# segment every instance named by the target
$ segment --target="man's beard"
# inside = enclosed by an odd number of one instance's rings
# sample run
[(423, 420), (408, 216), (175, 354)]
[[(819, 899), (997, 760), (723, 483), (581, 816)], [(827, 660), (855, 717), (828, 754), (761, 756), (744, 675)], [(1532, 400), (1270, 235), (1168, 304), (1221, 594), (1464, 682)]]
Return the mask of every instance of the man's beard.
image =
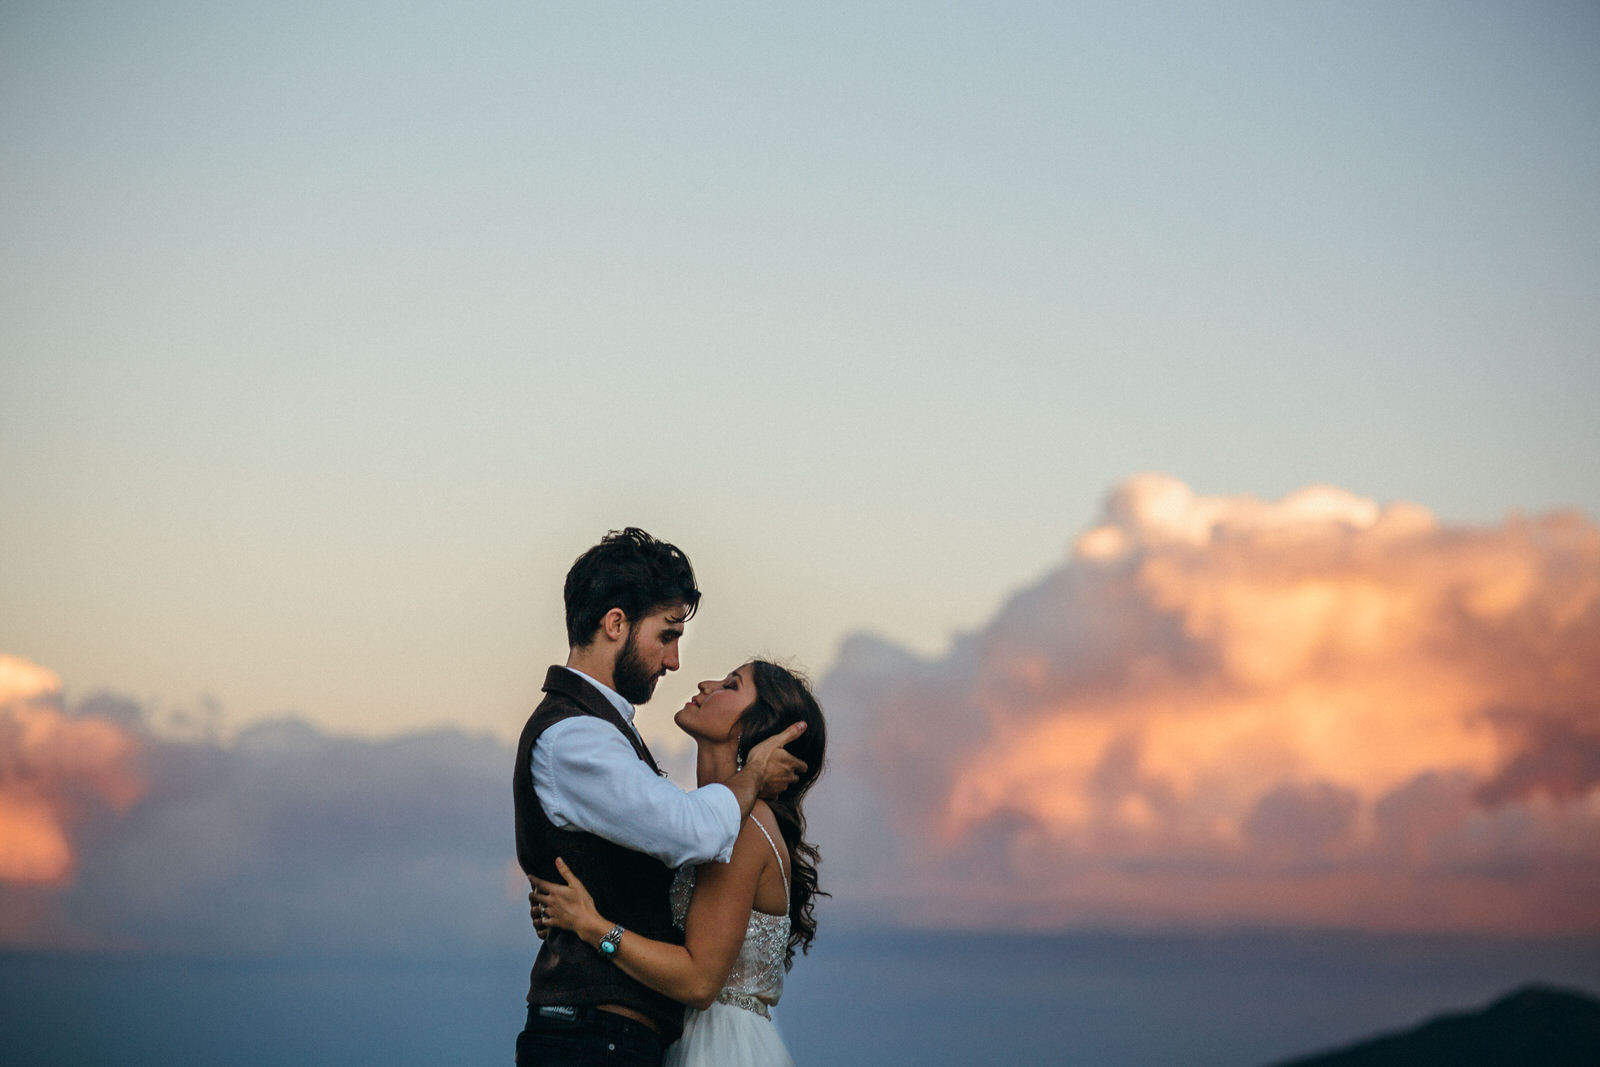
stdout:
[(637, 653), (634, 634), (631, 630), (617, 658), (613, 672), (614, 690), (631, 704), (637, 705), (645, 703), (651, 698), (658, 676), (649, 670)]

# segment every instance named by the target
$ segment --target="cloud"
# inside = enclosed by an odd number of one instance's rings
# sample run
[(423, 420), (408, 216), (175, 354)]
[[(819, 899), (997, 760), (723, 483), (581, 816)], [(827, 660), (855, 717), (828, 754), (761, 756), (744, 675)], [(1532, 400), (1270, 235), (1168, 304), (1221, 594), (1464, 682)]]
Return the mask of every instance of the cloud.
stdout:
[[(1415, 504), (1379, 505), (1334, 487), (1310, 487), (1279, 501), (1198, 495), (1171, 477), (1140, 476), (1119, 487), (1064, 563), (1012, 598), (989, 623), (936, 660), (917, 660), (876, 638), (851, 639), (822, 688), (828, 710), (860, 739), (853, 751), (838, 751), (833, 799), (820, 799), (819, 833), (836, 827), (846, 882), (918, 920), (947, 921), (952, 900), (977, 922), (1286, 921), (1405, 927), (1600, 929), (1600, 529), (1580, 516), (1560, 514), (1481, 527), (1444, 526)], [(859, 832), (862, 810), (878, 813), (882, 832)], [(893, 861), (866, 874), (870, 854)]]
[(47, 886), (68, 884), (78, 865), (72, 836), (105, 809), (125, 812), (142, 794), (145, 784), (137, 766), (138, 739), (115, 723), (96, 717), (68, 717), (61, 708), (61, 682), (55, 674), (17, 657), (0, 655), (0, 885)]
[(500, 953), (532, 940), (519, 885), (511, 876), (513, 848), (509, 787), (512, 747), (492, 738), (443, 729), (376, 741), (330, 735), (296, 719), (255, 723), (226, 745), (213, 737), (182, 739), (152, 730), (141, 707), (104, 695), (63, 711), (58, 678), (14, 657), (0, 661), (6, 699), (0, 706), (0, 838), (7, 871), (0, 883), (0, 943), (15, 947), (143, 947), (174, 951), (266, 953), (333, 952), (416, 954)]

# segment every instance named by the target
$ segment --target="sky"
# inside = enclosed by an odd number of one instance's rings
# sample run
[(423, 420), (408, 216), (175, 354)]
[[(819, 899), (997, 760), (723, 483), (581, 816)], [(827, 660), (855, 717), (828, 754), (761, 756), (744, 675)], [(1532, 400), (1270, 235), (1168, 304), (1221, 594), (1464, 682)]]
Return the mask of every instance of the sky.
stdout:
[[(491, 901), (433, 938), (487, 944), (505, 931), (506, 879), (497, 834), (503, 756), (564, 645), (559, 589), (569, 563), (609, 528), (638, 524), (688, 551), (706, 594), (675, 675), (641, 716), (649, 738), (683, 760), (664, 709), (757, 651), (796, 660), (818, 677), (839, 725), (834, 823), (850, 891), (914, 921), (929, 904), (902, 887), (936, 869), (956, 883), (1044, 849), (1037, 868), (1005, 866), (1036, 924), (1124, 920), (1128, 898), (1175, 922), (1227, 921), (1259, 910), (1243, 884), (1271, 885), (1284, 923), (1351, 921), (1354, 903), (1408, 895), (1370, 921), (1406, 929), (1430, 918), (1419, 901), (1446, 890), (1445, 925), (1600, 925), (1578, 889), (1596, 884), (1595, 651), (1600, 371), (1600, 17), (1590, 5), (700, 5), (413, 4), (383, 13), (335, 4), (7, 4), (0, 17), (0, 642), (8, 760), (0, 935), (63, 944), (224, 935), (230, 906), (288, 910), (239, 939), (255, 946), (367, 937), (352, 868), (310, 862), (264, 903), (248, 895), (274, 855), (335, 854), (343, 833), (383, 838), (367, 858), (409, 871), (413, 907), (466, 886)], [(870, 836), (840, 821), (849, 802), (869, 804), (898, 848), (896, 865), (869, 872)], [(173, 917), (222, 883), (212, 928)], [(445, 804), (393, 796), (421, 774)], [(875, 781), (862, 760), (915, 754)], [(398, 810), (435, 836), (397, 831)]]

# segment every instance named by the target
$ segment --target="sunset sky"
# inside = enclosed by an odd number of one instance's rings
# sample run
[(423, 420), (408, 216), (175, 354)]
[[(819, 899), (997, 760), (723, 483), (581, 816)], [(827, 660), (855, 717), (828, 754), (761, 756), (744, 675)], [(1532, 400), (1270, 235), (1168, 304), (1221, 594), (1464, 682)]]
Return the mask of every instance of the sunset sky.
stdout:
[[(821, 679), (839, 723), (833, 811), (847, 890), (919, 922), (928, 903), (903, 887), (934, 872), (958, 886), (1003, 869), (1027, 924), (1164, 919), (1600, 929), (1600, 277), (1600, 15), (1591, 4), (868, 5), (360, 4), (6, 4), (0, 27), (0, 655), (0, 940), (46, 943), (160, 942), (185, 907), (185, 937), (364, 942), (363, 906), (426, 909), (432, 893), (483, 891), (488, 904), (418, 938), (487, 944), (505, 931), (506, 758), (548, 664), (565, 657), (559, 586), (570, 561), (609, 528), (639, 524), (690, 553), (706, 594), (682, 664), (642, 715), (648, 737), (682, 758), (668, 718), (693, 685), (760, 651), (798, 660)], [(238, 932), (228, 913), (281, 848), (369, 831), (401, 808), (415, 818), (378, 848), (418, 895), (362, 898), (357, 874), (311, 862), (284, 899), (354, 898)], [(877, 832), (893, 845), (895, 864), (869, 871)]]

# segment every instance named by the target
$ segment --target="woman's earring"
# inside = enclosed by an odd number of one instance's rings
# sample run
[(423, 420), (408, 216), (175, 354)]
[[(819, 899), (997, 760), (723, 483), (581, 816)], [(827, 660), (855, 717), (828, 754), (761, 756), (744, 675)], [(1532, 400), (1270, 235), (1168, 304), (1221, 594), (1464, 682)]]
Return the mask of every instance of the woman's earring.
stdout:
[(743, 769), (745, 762), (745, 755), (741, 752), (736, 752), (736, 772)]

